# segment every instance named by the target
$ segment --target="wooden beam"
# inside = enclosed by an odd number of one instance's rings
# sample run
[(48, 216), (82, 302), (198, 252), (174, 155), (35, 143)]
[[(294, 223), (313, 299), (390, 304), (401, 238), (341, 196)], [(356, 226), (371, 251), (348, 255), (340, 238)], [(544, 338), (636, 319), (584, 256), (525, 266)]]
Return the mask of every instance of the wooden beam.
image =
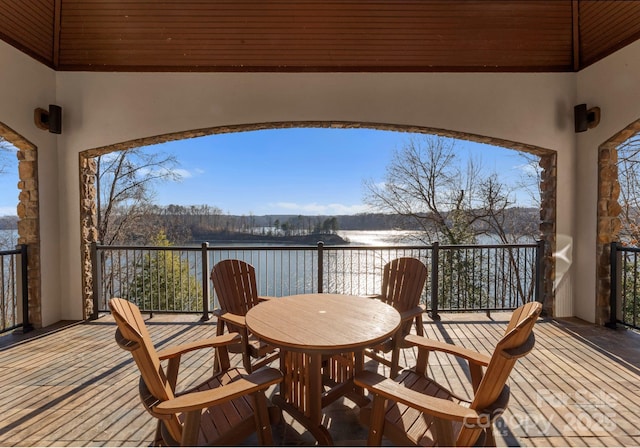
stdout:
[(581, 57), (580, 44), (580, 16), (579, 11), (580, 9), (579, 0), (572, 0), (572, 44), (573, 66), (573, 71), (579, 71), (581, 67), (580, 66)]
[(60, 44), (61, 24), (61, 6), (62, 0), (54, 0), (54, 11), (53, 34), (53, 46), (52, 65), (56, 70), (59, 65)]

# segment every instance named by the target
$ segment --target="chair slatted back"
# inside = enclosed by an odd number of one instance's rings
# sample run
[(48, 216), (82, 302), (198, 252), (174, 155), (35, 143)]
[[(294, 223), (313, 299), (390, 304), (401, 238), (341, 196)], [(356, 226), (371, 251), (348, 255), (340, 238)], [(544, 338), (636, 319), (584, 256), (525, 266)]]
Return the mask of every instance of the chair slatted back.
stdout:
[[(503, 336), (497, 344), (481, 381), (476, 391), (470, 407), (478, 411), (483, 411), (492, 406), (500, 398), (510, 374), (518, 358), (523, 356), (530, 352), (534, 345), (535, 339), (533, 332), (533, 328), (542, 310), (542, 305), (538, 302), (529, 302), (514, 311)], [(462, 428), (456, 444), (467, 446), (474, 443), (477, 436), (474, 430)]]
[(383, 279), (381, 295), (381, 300), (388, 304), (394, 306), (400, 313), (413, 308), (418, 305), (423, 291), (427, 276), (427, 268), (421, 261), (415, 258), (407, 257), (401, 257), (393, 260), (385, 265), (383, 275)]
[(256, 279), (255, 268), (244, 261), (231, 259), (221, 261), (214, 266), (211, 273), (211, 279), (221, 307), (224, 311), (243, 316), (254, 306), (259, 302)]
[[(159, 401), (164, 401), (174, 398), (174, 394), (168, 381), (139, 309), (135, 304), (120, 298), (112, 298), (109, 302), (110, 309), (122, 337), (127, 341), (133, 343), (130, 348), (126, 348), (131, 353), (149, 392)], [(176, 414), (164, 421), (175, 440), (181, 440), (181, 425)]]

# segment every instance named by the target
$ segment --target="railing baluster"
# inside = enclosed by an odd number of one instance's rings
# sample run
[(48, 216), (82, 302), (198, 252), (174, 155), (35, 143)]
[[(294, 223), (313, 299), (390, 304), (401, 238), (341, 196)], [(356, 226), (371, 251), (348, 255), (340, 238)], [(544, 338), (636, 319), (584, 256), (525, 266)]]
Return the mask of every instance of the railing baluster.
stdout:
[(324, 243), (321, 241), (317, 243), (318, 272), (318, 278), (317, 293), (323, 293), (323, 283), (324, 281), (323, 276), (324, 268), (323, 251)]
[(536, 293), (535, 294), (535, 300), (541, 303), (544, 301), (544, 279), (543, 275), (544, 271), (544, 257), (545, 245), (544, 240), (540, 240), (537, 242), (536, 255), (535, 278)]
[(93, 308), (91, 318), (94, 320), (98, 318), (99, 308), (99, 299), (101, 295), (102, 279), (100, 275), (101, 269), (97, 248), (97, 243), (93, 241), (90, 245), (90, 255), (92, 263), (92, 278), (93, 282), (92, 286), (93, 302)]
[(209, 278), (209, 274), (210, 270), (209, 263), (208, 250), (209, 246), (208, 242), (203, 242), (201, 245), (201, 254), (202, 276), (202, 315), (201, 320), (206, 321), (210, 319), (209, 312), (209, 298), (210, 294), (209, 285), (210, 285)]
[(434, 242), (432, 246), (431, 280), (431, 312), (430, 316), (433, 320), (438, 321), (441, 319), (438, 313), (438, 305), (439, 283), (439, 242)]

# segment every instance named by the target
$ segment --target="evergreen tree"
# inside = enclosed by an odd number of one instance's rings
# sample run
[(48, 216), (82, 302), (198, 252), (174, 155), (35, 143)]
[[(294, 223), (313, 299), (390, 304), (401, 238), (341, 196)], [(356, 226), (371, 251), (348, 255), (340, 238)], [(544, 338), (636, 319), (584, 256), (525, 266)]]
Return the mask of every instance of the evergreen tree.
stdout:
[[(182, 260), (178, 252), (167, 250), (158, 250), (144, 254), (136, 265), (136, 272), (130, 286), (128, 300), (134, 302), (142, 309), (169, 311), (202, 311), (202, 285), (194, 273), (190, 272), (189, 264)], [(171, 246), (164, 232), (160, 231), (153, 242), (153, 246), (167, 247)]]

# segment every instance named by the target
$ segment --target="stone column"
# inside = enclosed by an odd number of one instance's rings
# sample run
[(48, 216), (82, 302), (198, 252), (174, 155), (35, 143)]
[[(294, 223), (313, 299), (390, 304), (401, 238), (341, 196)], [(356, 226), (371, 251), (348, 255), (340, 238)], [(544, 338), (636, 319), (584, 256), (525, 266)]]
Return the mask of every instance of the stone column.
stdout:
[(618, 240), (621, 227), (619, 216), (622, 210), (618, 200), (620, 192), (620, 186), (618, 178), (618, 154), (617, 147), (640, 131), (640, 119), (603, 144), (598, 151), (598, 193), (597, 216), (596, 261), (596, 275), (597, 279), (595, 324), (604, 325), (610, 321), (610, 302), (611, 280), (610, 257), (610, 243)]
[(28, 304), (29, 322), (36, 328), (42, 328), (41, 295), (40, 232), (38, 177), (38, 153), (35, 146), (7, 126), (0, 123), (0, 135), (8, 141), (18, 149), (17, 153), (19, 181), (17, 186), (20, 191), (18, 199), (17, 214), (19, 219), (18, 224), (18, 244), (24, 244), (28, 245), (27, 255), (28, 259)]
[(98, 223), (97, 217), (96, 182), (97, 165), (94, 158), (80, 156), (80, 163), (81, 195), (80, 214), (81, 218), (82, 272), (82, 288), (84, 316), (85, 320), (93, 314), (93, 276), (91, 254), (90, 249), (91, 243), (98, 241), (98, 233), (97, 229)]
[(557, 157), (556, 153), (549, 153), (541, 155), (539, 165), (542, 169), (541, 175), (540, 190), (541, 207), (540, 210), (540, 236), (545, 244), (545, 248), (543, 256), (543, 262), (544, 270), (542, 274), (544, 280), (542, 296), (544, 305), (543, 310), (547, 316), (555, 316), (555, 296), (554, 291), (555, 273), (555, 260), (554, 256), (556, 249), (556, 200), (557, 178), (557, 169), (556, 165)]

